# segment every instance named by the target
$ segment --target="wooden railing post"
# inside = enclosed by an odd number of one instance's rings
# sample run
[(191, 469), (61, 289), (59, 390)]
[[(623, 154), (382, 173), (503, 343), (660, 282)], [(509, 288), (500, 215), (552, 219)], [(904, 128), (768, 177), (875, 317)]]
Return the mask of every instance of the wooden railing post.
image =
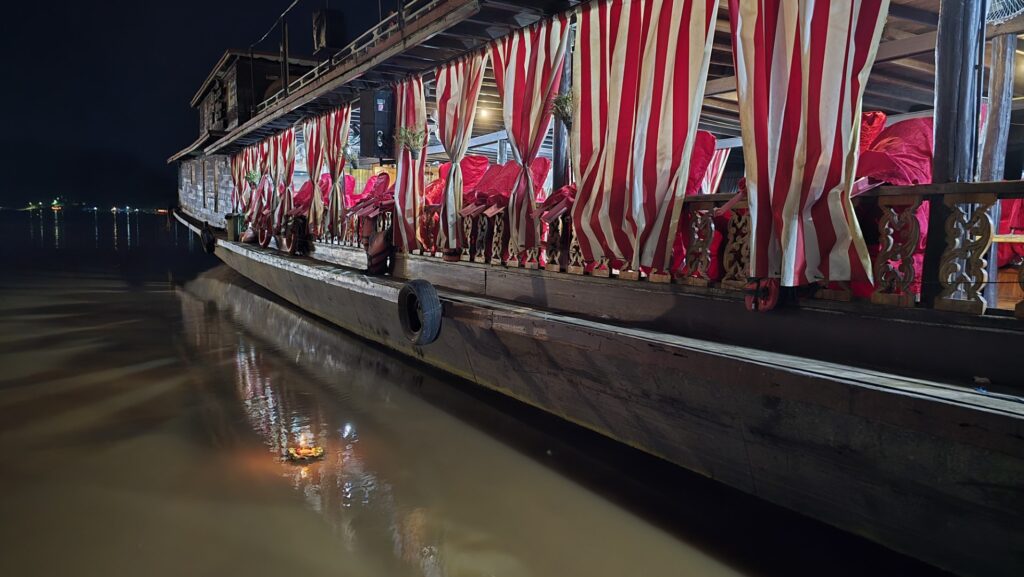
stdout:
[(944, 203), (951, 212), (944, 225), (946, 246), (942, 255), (938, 278), (941, 289), (934, 302), (934, 308), (980, 315), (985, 313), (987, 305), (983, 292), (988, 277), (987, 258), (992, 241), (993, 231), (990, 209), (997, 200), (996, 194), (950, 194), (945, 196)]
[(714, 218), (714, 203), (689, 203), (683, 207), (689, 215), (689, 225), (685, 232), (687, 236), (686, 251), (684, 262), (684, 274), (677, 279), (678, 283), (706, 287), (710, 285), (709, 268), (712, 260), (711, 249), (715, 231)]
[[(976, 175), (976, 160), (983, 60), (986, 0), (941, 0), (937, 32), (936, 51), (933, 175), (933, 183), (974, 182)], [(939, 234), (929, 234), (925, 255), (922, 300), (927, 304), (933, 304), (942, 289), (936, 281), (944, 262), (945, 240)], [(941, 224), (950, 218), (950, 209), (944, 202), (930, 202), (929, 229), (938, 231)]]
[(578, 240), (574, 225), (569, 221), (569, 241), (567, 271), (570, 274), (583, 275), (585, 272), (585, 264), (579, 241)]
[(490, 219), (492, 223), (491, 228), (491, 255), (490, 264), (493, 266), (500, 266), (505, 264), (505, 254), (507, 243), (504, 238), (504, 214), (500, 213), (495, 215)]
[(721, 286), (731, 289), (740, 290), (746, 286), (749, 273), (750, 241), (750, 216), (748, 211), (743, 210), (742, 215), (740, 210), (747, 208), (746, 202), (741, 202), (734, 207), (733, 214), (729, 221), (723, 262), (724, 266), (724, 275)]
[(474, 226), (474, 220), (470, 217), (461, 217), (463, 236), (462, 250), (460, 260), (467, 262), (474, 262), (476, 255), (475, 244), (473, 244)]
[(561, 263), (562, 251), (562, 226), (565, 220), (564, 216), (549, 223), (546, 237), (545, 250), (545, 269), (549, 271), (558, 272), (562, 271)]
[(883, 214), (878, 223), (880, 250), (874, 259), (873, 273), (875, 284), (875, 289), (871, 297), (872, 303), (892, 306), (913, 307), (917, 301), (912, 286), (915, 275), (913, 256), (920, 241), (920, 224), (917, 219), (916, 214), (921, 205), (922, 197), (914, 195), (879, 197), (879, 206)]

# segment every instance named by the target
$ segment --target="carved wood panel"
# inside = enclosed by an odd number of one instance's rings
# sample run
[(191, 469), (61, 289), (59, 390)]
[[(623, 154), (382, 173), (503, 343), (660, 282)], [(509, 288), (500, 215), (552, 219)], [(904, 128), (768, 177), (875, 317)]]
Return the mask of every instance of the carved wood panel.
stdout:
[(873, 270), (875, 289), (871, 299), (874, 303), (895, 306), (913, 306), (917, 298), (911, 287), (915, 278), (913, 256), (920, 241), (920, 223), (915, 215), (921, 206), (922, 196), (880, 197), (879, 202), (882, 215), (878, 222), (880, 250), (874, 261)]
[(992, 242), (993, 225), (989, 208), (996, 202), (996, 194), (977, 194), (973, 195), (947, 195), (944, 202), (950, 207), (951, 212), (945, 224), (946, 248), (942, 256), (939, 271), (939, 282), (942, 289), (935, 302), (936, 309), (979, 314), (985, 313), (987, 304), (982, 291), (988, 279), (986, 258)]
[(745, 286), (749, 272), (750, 244), (750, 216), (748, 211), (734, 211), (727, 226), (727, 238), (723, 261), (724, 269), (723, 286), (728, 288), (741, 289)]

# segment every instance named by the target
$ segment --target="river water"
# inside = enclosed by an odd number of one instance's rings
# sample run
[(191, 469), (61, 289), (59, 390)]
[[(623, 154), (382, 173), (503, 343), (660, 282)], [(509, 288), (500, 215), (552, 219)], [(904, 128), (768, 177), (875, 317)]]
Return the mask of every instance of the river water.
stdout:
[[(4, 239), (0, 277), (0, 473), (0, 576), (143, 575), (524, 576), (933, 575), (932, 569), (860, 539), (767, 504), (476, 387), (441, 375), (301, 314), (204, 255), (185, 230), (163, 216), (73, 212), (36, 214), (0, 212)], [(324, 446), (324, 460), (302, 466), (282, 461), (282, 451), (302, 443)]]

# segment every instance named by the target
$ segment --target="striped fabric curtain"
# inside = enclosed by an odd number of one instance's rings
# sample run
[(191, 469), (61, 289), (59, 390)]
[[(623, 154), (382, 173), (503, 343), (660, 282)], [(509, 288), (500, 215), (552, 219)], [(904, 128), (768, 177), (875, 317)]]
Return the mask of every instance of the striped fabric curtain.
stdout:
[(328, 206), (327, 229), (331, 237), (340, 238), (345, 215), (344, 193), (345, 193), (343, 173), (345, 162), (345, 151), (348, 144), (351, 120), (351, 106), (345, 105), (323, 116), (323, 133), (325, 148), (326, 164), (331, 177), (332, 186)]
[(270, 191), (268, 197), (265, 201), (271, 211), (272, 223), (275, 229), (283, 222), (283, 214), (282, 209), (284, 205), (281, 193), (281, 176), (282, 164), (279, 159), (281, 153), (280, 144), (280, 134), (268, 137), (269, 148), (268, 153), (268, 165), (270, 181)]
[(700, 194), (713, 194), (718, 191), (731, 150), (728, 148), (722, 148), (715, 151), (711, 158), (706, 172), (701, 184)]
[(535, 193), (543, 183), (534, 183), (529, 168), (538, 154), (550, 124), (552, 102), (558, 92), (568, 39), (569, 26), (567, 16), (563, 14), (515, 32), (495, 42), (492, 46), (491, 55), (498, 91), (502, 99), (504, 124), (516, 159), (522, 167), (509, 198), (509, 217), (511, 238), (518, 252), (539, 246), (541, 230), (539, 222), (532, 215), (535, 211)]
[(230, 167), (233, 184), (232, 197), (232, 212), (236, 213), (242, 210), (243, 202), (243, 196), (245, 188), (245, 161), (247, 150), (243, 150), (230, 158)]
[(580, 159), (574, 166), (578, 190), (572, 216), (585, 261), (594, 262), (606, 256), (613, 266), (664, 273), (669, 270), (672, 247), (687, 186), (690, 158), (701, 108), (718, 6), (718, 0), (599, 0), (584, 7), (577, 22), (573, 96), (577, 104), (572, 131), (573, 149)]
[(835, 0), (828, 2), (808, 0), (729, 0), (751, 223), (750, 275), (757, 278), (780, 278), (782, 286), (796, 286), (822, 281), (870, 280), (869, 255), (853, 210), (850, 193), (856, 169), (863, 90), (875, 56), (888, 9), (889, 0)]
[(397, 163), (395, 190), (395, 201), (394, 242), (399, 251), (411, 252), (423, 245), (422, 240), (417, 238), (417, 223), (424, 190), (425, 153), (427, 118), (426, 113), (424, 87), (422, 77), (412, 77), (395, 86), (396, 114), (396, 132), (404, 129), (425, 134), (422, 145), (415, 152), (405, 146), (399, 145), (396, 151)]
[(279, 189), (281, 196), (282, 215), (287, 215), (294, 207), (292, 184), (294, 174), (296, 154), (296, 145), (294, 128), (289, 128), (280, 134), (278, 144), (279, 148), (278, 161), (280, 165), (279, 169), (280, 181)]
[(325, 117), (317, 117), (305, 121), (302, 126), (306, 155), (306, 168), (309, 179), (312, 184), (312, 196), (309, 211), (309, 224), (315, 238), (319, 238), (322, 231), (321, 227), (325, 209), (319, 186), (319, 178), (324, 166), (324, 138), (323, 130)]
[(486, 62), (486, 53), (477, 53), (439, 68), (436, 72), (436, 94), (438, 117), (438, 135), (450, 159), (450, 168), (445, 185), (444, 199), (441, 207), (438, 247), (445, 252), (461, 250), (461, 233), (458, 214), (462, 210), (463, 176), (460, 163), (467, 151), (472, 134), (477, 104), (482, 84)]

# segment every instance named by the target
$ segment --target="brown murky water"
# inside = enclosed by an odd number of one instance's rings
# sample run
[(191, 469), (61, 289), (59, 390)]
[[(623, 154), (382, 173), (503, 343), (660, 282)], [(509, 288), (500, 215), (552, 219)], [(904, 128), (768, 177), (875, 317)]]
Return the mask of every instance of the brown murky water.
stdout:
[[(190, 241), (161, 220), (142, 218), (131, 244), (122, 237), (114, 249), (110, 230), (62, 230), (65, 246), (54, 246), (45, 222), (18, 254), (5, 254), (9, 266), (0, 278), (0, 529), (0, 576), (231, 575), (457, 576), (798, 575), (925, 575), (929, 568), (861, 540), (765, 504), (495, 395), (431, 372), (305, 316), (188, 248)], [(283, 462), (281, 452), (304, 439), (325, 447), (325, 459), (303, 466)], [(194, 265), (211, 269), (197, 275)]]

